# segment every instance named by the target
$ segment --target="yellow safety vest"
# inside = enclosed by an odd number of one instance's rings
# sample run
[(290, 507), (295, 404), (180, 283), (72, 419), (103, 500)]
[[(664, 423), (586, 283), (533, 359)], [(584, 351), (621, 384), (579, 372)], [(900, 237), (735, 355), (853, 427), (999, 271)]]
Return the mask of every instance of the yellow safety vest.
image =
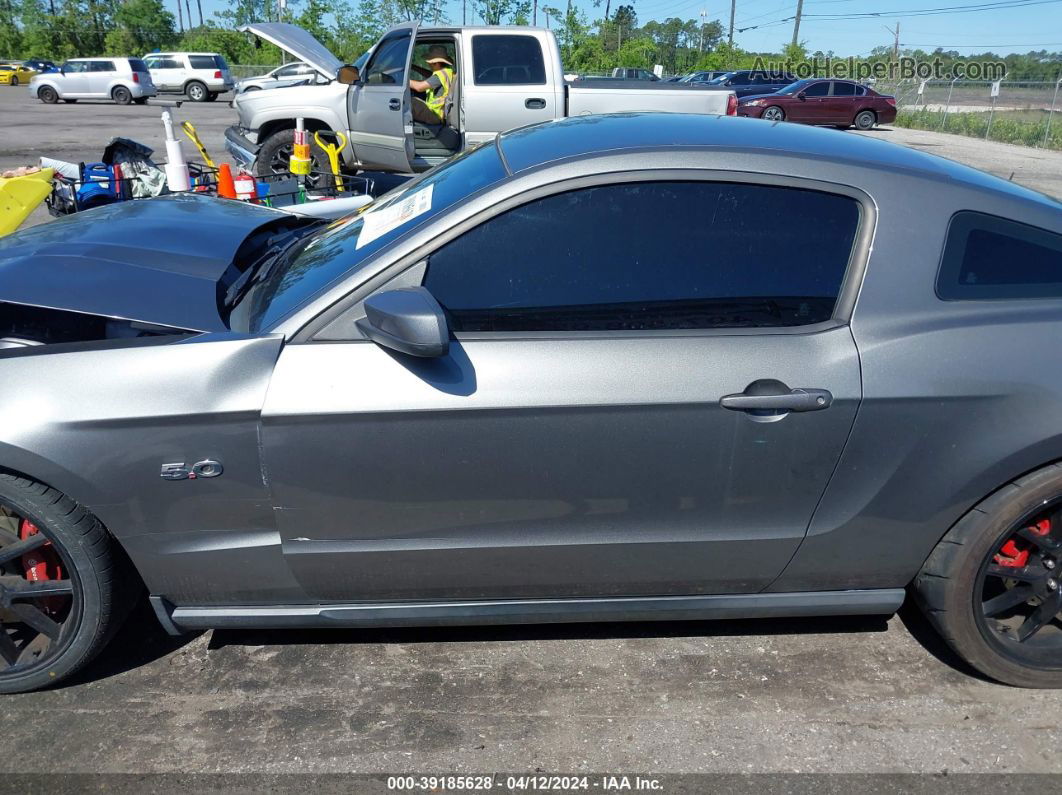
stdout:
[(433, 73), (439, 76), (442, 85), (436, 94), (436, 89), (430, 88), (426, 93), (426, 97), (425, 104), (442, 119), (445, 114), (445, 101), (450, 91), (454, 75), (454, 69), (447, 67)]

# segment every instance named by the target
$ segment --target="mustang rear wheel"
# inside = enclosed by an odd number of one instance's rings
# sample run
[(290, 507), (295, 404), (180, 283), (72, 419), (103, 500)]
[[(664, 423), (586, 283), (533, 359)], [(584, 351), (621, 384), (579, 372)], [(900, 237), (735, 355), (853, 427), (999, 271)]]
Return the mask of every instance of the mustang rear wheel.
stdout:
[(82, 667), (100, 650), (117, 624), (116, 597), (118, 568), (111, 540), (99, 522), (81, 506), (55, 490), (34, 481), (0, 473), (0, 693), (25, 692), (55, 683)]
[(1062, 687), (1062, 506), (1062, 465), (1053, 465), (1015, 481), (980, 504), (955, 525), (934, 550), (915, 581), (916, 590), (926, 615), (945, 639), (972, 667), (999, 681), (1023, 687)]

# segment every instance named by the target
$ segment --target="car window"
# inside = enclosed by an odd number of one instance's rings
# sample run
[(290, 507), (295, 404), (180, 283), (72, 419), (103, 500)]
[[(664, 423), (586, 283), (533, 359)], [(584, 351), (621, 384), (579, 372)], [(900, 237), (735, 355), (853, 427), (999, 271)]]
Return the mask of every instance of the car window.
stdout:
[(734, 74), (730, 80), (730, 85), (747, 85), (751, 83), (751, 79), (749, 75), (745, 74)]
[(283, 78), (305, 73), (309, 71), (309, 68), (305, 64), (297, 63), (295, 64), (290, 64), (279, 69), (274, 72), (274, 76), (278, 78)]
[(381, 42), (368, 65), (364, 80), (371, 84), (404, 84), (406, 66), (409, 55), (411, 34), (408, 30), (399, 33)]
[(188, 59), (191, 69), (216, 70), (221, 68), (214, 55), (189, 55)]
[(73, 61), (71, 62), (67, 62), (63, 67), (63, 71), (67, 73), (83, 73), (88, 71), (88, 62), (80, 61)]
[(937, 284), (937, 293), (941, 298), (955, 300), (978, 300), (1062, 297), (1062, 235), (1014, 221), (975, 212), (965, 211), (956, 214), (951, 221)]
[(856, 87), (854, 84), (841, 81), (835, 81), (833, 84), (833, 96), (854, 96)]
[(812, 84), (803, 90), (806, 96), (811, 97), (820, 97), (827, 96), (829, 92), (829, 82), (822, 81)]
[(546, 83), (546, 72), (540, 43), (535, 37), (522, 35), (477, 35), (472, 37), (472, 48), (474, 80), (477, 85), (525, 84), (541, 85)]
[[(860, 217), (859, 204), (850, 197), (786, 187), (689, 181), (625, 183), (575, 190), (539, 199), (494, 217), (437, 250), (430, 257), (424, 284), (446, 309), (454, 331), (591, 331), (796, 326), (829, 320), (849, 261)], [(628, 235), (607, 231), (628, 228), (631, 217), (639, 218), (637, 230)]]
[(128, 63), (131, 71), (138, 72), (146, 72), (148, 71), (147, 67), (143, 61), (139, 59), (129, 58)]
[(109, 61), (104, 61), (91, 61), (89, 67), (88, 71), (95, 72), (113, 72), (117, 70), (113, 62)]
[(853, 85), (854, 93), (855, 95), (860, 96), (866, 95), (867, 91), (867, 87), (860, 85)]

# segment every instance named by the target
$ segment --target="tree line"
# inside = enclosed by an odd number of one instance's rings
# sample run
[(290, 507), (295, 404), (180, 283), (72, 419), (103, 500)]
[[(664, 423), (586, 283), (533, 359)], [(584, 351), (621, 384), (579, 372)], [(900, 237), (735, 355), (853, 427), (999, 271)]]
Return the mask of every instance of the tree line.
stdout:
[[(95, 55), (140, 55), (160, 48), (220, 52), (232, 64), (277, 64), (282, 54), (269, 44), (258, 47), (234, 28), (252, 21), (288, 21), (307, 29), (339, 57), (351, 62), (373, 44), (384, 30), (399, 22), (421, 18), (427, 24), (462, 21), (448, 19), (439, 0), (286, 0), (283, 9), (277, 0), (230, 0), (226, 9), (204, 18), (201, 0), (176, 0), (176, 16), (158, 0), (0, 0), (0, 58), (49, 58), (53, 60)], [(804, 45), (787, 45), (779, 52), (751, 52), (728, 44), (722, 22), (677, 18), (640, 22), (634, 4), (612, 4), (613, 0), (595, 0), (593, 20), (569, 0), (565, 6), (538, 5), (538, 25), (548, 25), (558, 35), (566, 71), (587, 74), (604, 73), (617, 66), (650, 68), (659, 63), (669, 75), (692, 71), (751, 68), (758, 58), (796, 62), (811, 57), (837, 57), (834, 52), (809, 52)], [(990, 53), (963, 55), (954, 51), (903, 50), (900, 54), (921, 60), (966, 61), (1002, 60), (1007, 66), (1009, 80), (1056, 80), (1062, 71), (1062, 52), (1041, 51), (1001, 56)], [(534, 12), (531, 0), (467, 0), (464, 7), (469, 24), (530, 24)], [(873, 62), (892, 58), (892, 48), (881, 46), (862, 61)]]

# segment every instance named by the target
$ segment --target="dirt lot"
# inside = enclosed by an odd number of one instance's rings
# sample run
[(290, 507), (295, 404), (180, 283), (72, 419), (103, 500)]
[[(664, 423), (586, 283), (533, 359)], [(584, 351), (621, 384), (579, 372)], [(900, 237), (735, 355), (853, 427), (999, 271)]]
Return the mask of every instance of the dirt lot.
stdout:
[[(2, 698), (0, 734), (10, 740), (2, 765), (6, 774), (57, 771), (167, 772), (420, 772), (475, 771), (719, 772), (813, 771), (1054, 773), (1041, 785), (1053, 790), (1062, 771), (1062, 692), (1032, 692), (1000, 686), (972, 675), (931, 637), (914, 611), (889, 620), (867, 619), (608, 625), (460, 630), (215, 632), (177, 639), (166, 637), (145, 609), (128, 624), (106, 653), (75, 682), (54, 691)], [(125, 135), (163, 150), (158, 108), (87, 104), (44, 106), (28, 98), (25, 89), (0, 89), (0, 167), (32, 162), (41, 154), (69, 160), (96, 159), (111, 135)], [(1062, 155), (899, 128), (868, 133), (976, 165), (1056, 196), (1062, 196)], [(176, 117), (194, 121), (209, 149), (221, 155), (223, 131), (234, 113), (222, 102), (212, 105), (185, 104)]]

